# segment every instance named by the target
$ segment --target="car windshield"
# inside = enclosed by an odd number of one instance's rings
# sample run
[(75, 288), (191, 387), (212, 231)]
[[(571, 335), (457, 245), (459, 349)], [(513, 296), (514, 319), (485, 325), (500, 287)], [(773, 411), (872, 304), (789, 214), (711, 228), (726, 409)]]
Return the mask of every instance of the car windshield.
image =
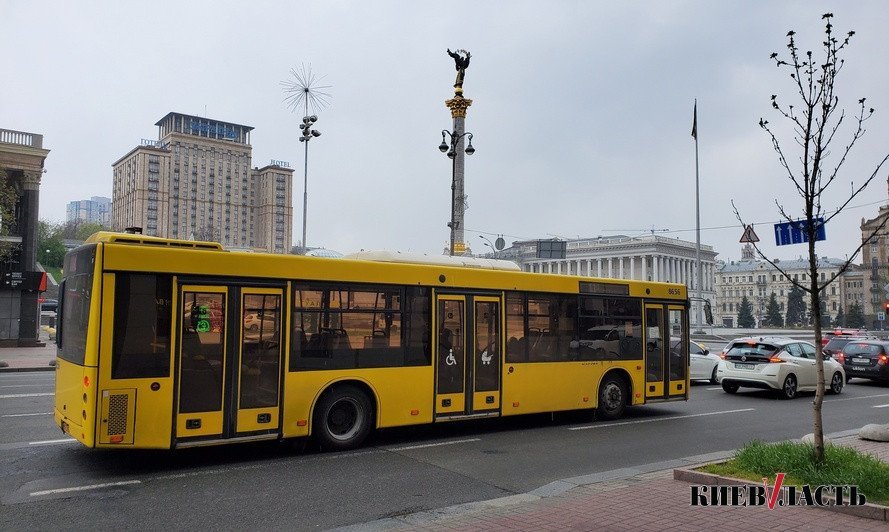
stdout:
[(840, 349), (850, 342), (853, 339), (850, 337), (842, 337), (836, 336), (829, 341), (825, 346), (825, 349), (837, 350)]
[(744, 342), (744, 343), (734, 343), (727, 353), (727, 355), (746, 355), (769, 356), (775, 353), (779, 349), (776, 345), (761, 343), (749, 343)]
[(878, 344), (861, 343), (853, 342), (845, 346), (844, 353), (847, 355), (857, 355), (868, 354), (873, 355), (880, 354), (882, 347)]

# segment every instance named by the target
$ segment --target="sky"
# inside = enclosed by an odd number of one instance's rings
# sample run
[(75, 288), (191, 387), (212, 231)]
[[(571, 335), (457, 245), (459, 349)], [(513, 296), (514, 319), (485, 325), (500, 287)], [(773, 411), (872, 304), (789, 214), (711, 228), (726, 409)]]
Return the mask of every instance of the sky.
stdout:
[[(49, 152), (40, 192), (40, 219), (63, 222), (67, 202), (112, 194), (112, 163), (145, 139), (157, 139), (156, 122), (172, 110), (252, 126), (253, 166), (283, 159), (294, 167), (294, 245), (302, 231), (303, 146), (298, 141), (302, 112), (288, 110), (281, 82), (291, 79), (290, 68), (309, 67), (331, 95), (330, 105), (316, 111), (321, 136), (310, 143), (308, 159), (308, 244), (346, 253), (372, 249), (441, 253), (449, 241), (451, 162), (436, 148), (452, 122), (444, 101), (453, 96), (454, 63), (445, 50), (466, 49), (473, 55), (464, 80), (464, 96), (473, 100), (465, 121), (477, 152), (466, 160), (466, 240), (475, 252), (486, 251), (482, 236), (507, 240), (653, 234), (695, 241), (695, 143), (691, 135), (693, 107), (697, 99), (702, 243), (713, 246), (723, 261), (739, 259), (743, 229), (733, 213), (732, 201), (758, 234), (767, 256), (790, 259), (806, 253), (805, 245), (775, 247), (772, 225), (779, 220), (777, 202), (799, 217), (803, 206), (758, 121), (782, 122), (769, 105), (772, 93), (790, 104), (794, 97), (792, 81), (768, 56), (785, 50), (787, 30), (795, 30), (801, 48), (820, 51), (824, 12), (833, 12), (836, 32), (856, 31), (837, 82), (840, 104), (852, 115), (861, 96), (877, 110), (823, 201), (826, 210), (837, 207), (889, 152), (889, 39), (889, 3), (882, 1), (512, 1), (389, 2), (160, 1), (156, 2), (0, 0), (0, 73), (0, 128), (43, 134)], [(817, 254), (844, 259), (860, 244), (859, 224), (887, 203), (887, 166), (867, 189), (827, 226), (827, 240), (817, 244)], [(853, 129), (848, 119), (827, 162), (836, 162)], [(782, 144), (796, 158), (801, 151), (786, 134)]]

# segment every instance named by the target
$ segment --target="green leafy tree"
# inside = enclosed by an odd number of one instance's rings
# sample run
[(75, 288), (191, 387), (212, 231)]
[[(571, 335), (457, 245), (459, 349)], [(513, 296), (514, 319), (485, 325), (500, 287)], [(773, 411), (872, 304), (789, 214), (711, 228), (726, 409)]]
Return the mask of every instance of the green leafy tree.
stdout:
[(809, 307), (808, 312), (808, 325), (814, 325), (814, 321), (816, 317), (816, 315), (820, 315), (820, 322), (821, 326), (826, 328), (831, 326), (832, 321), (830, 316), (827, 312), (826, 301), (821, 299), (820, 303), (821, 311), (817, 314), (813, 312), (811, 306)]
[(863, 310), (859, 303), (855, 302), (850, 306), (846, 322), (847, 326), (851, 328), (860, 328), (865, 326), (865, 318)]
[(75, 219), (61, 224), (57, 229), (57, 233), (60, 239), (66, 239), (84, 241), (96, 232), (110, 230), (104, 225), (79, 219)]
[(768, 301), (766, 311), (766, 315), (763, 324), (772, 327), (783, 327), (784, 321), (776, 295), (773, 291)]
[(785, 322), (787, 326), (794, 326), (798, 327), (807, 322), (807, 311), (803, 296), (803, 290), (795, 284), (792, 286), (788, 295), (787, 309)]
[[(0, 168), (0, 236), (7, 236), (16, 234), (17, 228), (15, 213), (16, 208), (20, 195), (20, 185), (11, 178), (5, 169)], [(15, 255), (20, 250), (20, 244), (11, 242), (7, 242), (0, 240), (0, 262), (5, 262)]]
[(59, 233), (59, 226), (50, 223), (45, 221), (38, 221), (37, 256), (37, 261), (41, 263), (44, 267), (52, 267), (61, 268), (66, 251)]
[(738, 320), (738, 326), (741, 328), (752, 328), (756, 326), (756, 322), (753, 313), (753, 306), (745, 295), (739, 305)]
[(836, 325), (840, 327), (846, 327), (846, 316), (844, 311), (844, 307), (841, 305), (838, 310), (835, 320)]

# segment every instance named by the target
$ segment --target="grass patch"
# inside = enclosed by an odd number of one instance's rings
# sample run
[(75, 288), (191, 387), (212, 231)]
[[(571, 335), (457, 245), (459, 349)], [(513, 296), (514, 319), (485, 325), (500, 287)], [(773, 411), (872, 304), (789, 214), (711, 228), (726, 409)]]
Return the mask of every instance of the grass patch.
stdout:
[(47, 272), (52, 274), (54, 278), (57, 283), (61, 282), (62, 278), (62, 272), (61, 268), (57, 267), (44, 266), (44, 268)]
[(841, 484), (857, 485), (870, 502), (889, 505), (889, 465), (874, 457), (845, 446), (825, 445), (825, 463), (817, 467), (814, 462), (814, 445), (797, 442), (785, 442), (770, 444), (754, 441), (745, 445), (734, 458), (724, 463), (707, 465), (698, 470), (710, 473), (760, 482), (767, 476), (772, 483), (777, 472), (786, 472), (785, 485), (816, 485)]

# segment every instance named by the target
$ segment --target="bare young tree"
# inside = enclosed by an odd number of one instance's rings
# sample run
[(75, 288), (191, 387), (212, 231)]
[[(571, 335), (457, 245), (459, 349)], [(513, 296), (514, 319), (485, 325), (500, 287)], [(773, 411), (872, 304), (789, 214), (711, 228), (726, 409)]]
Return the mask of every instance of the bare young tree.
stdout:
[[(822, 310), (821, 295), (828, 285), (844, 272), (873, 235), (868, 235), (836, 272), (825, 280), (819, 282), (819, 266), (815, 248), (816, 234), (821, 225), (817, 221), (823, 218), (825, 225), (837, 216), (871, 183), (889, 158), (889, 153), (875, 165), (873, 172), (857, 185), (853, 182), (850, 194), (842, 199), (836, 207), (826, 210), (822, 207), (825, 191), (840, 177), (840, 171), (856, 143), (865, 133), (864, 125), (873, 115), (874, 109), (865, 105), (865, 98), (859, 99), (856, 114), (848, 116), (840, 104), (836, 90), (838, 77), (844, 65), (842, 56), (855, 33), (851, 31), (838, 39), (832, 24), (833, 13), (822, 15), (825, 26), (819, 57), (811, 51), (801, 52), (794, 31), (789, 31), (787, 49), (784, 54), (772, 53), (770, 57), (778, 68), (785, 69), (792, 81), (795, 104), (786, 104), (775, 95), (771, 95), (771, 105), (775, 112), (789, 124), (793, 131), (791, 147), (798, 146), (802, 152), (792, 157), (779, 140), (778, 135), (767, 120), (760, 119), (759, 125), (769, 135), (780, 164), (803, 203), (802, 223), (790, 215), (790, 208), (775, 200), (782, 219), (799, 225), (808, 238), (809, 280), (798, 282), (756, 247), (758, 254), (781, 273), (791, 283), (809, 294), (815, 333), (815, 343), (818, 348), (817, 365), (818, 384), (814, 404), (814, 460), (819, 464), (824, 462), (824, 446), (822, 416), (822, 404), (825, 391), (823, 358), (820, 353), (822, 333), (821, 318)], [(836, 137), (844, 124), (854, 130), (850, 139), (833, 154), (831, 148), (840, 141)], [(889, 215), (874, 230), (874, 234), (883, 229)], [(736, 218), (744, 225), (741, 215), (735, 207)]]

